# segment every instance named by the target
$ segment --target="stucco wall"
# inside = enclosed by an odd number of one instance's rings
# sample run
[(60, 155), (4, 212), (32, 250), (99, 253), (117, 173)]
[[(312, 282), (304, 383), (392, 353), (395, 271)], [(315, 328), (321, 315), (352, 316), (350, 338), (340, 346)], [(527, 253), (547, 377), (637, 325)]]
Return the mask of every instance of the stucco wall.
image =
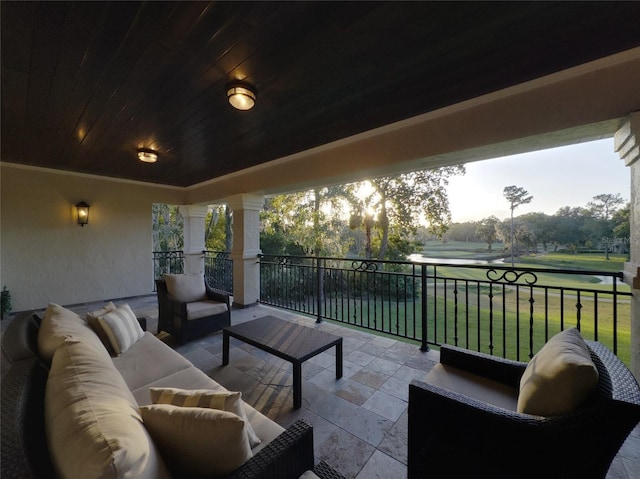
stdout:
[[(155, 202), (180, 204), (183, 200), (180, 191), (167, 188), (10, 166), (5, 165), (0, 168), (1, 203), (0, 230), (0, 287), (6, 285), (12, 296), (13, 311), (44, 308), (50, 301), (64, 305), (147, 294), (153, 292), (153, 274), (151, 220), (151, 205)], [(91, 205), (89, 223), (86, 227), (77, 226), (73, 204), (83, 200)]]

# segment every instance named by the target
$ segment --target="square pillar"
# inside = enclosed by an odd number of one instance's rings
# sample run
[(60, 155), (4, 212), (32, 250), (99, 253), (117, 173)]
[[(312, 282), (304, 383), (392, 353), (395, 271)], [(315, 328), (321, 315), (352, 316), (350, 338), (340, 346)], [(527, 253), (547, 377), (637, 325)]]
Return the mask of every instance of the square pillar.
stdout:
[(260, 298), (260, 285), (258, 256), (261, 252), (260, 247), (260, 212), (265, 204), (262, 196), (247, 194), (241, 194), (227, 198), (227, 204), (233, 211), (233, 244), (231, 252), (231, 257), (233, 261), (233, 273), (234, 303), (243, 306), (254, 305)]
[(184, 223), (184, 273), (195, 273), (204, 274), (204, 260), (205, 238), (205, 221), (208, 209), (206, 205), (185, 205), (180, 207), (180, 211), (183, 217)]
[(631, 169), (630, 219), (630, 235), (628, 239), (630, 250), (630, 261), (625, 263), (624, 274), (624, 282), (631, 285), (631, 370), (636, 379), (640, 381), (640, 112), (635, 112), (630, 114), (624, 124), (616, 133), (614, 137), (614, 148), (626, 165)]

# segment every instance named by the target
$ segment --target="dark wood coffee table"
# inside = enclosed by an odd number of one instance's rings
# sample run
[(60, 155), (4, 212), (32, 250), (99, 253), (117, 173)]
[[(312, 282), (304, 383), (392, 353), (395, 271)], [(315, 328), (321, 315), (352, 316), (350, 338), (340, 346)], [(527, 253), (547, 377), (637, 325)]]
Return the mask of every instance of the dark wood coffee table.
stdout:
[(334, 346), (336, 347), (336, 378), (341, 378), (343, 373), (343, 338), (338, 336), (271, 316), (267, 316), (229, 327), (223, 328), (223, 365), (229, 365), (229, 338), (233, 337), (288, 361), (293, 364), (293, 395), (294, 409), (301, 408), (301, 367), (303, 362)]

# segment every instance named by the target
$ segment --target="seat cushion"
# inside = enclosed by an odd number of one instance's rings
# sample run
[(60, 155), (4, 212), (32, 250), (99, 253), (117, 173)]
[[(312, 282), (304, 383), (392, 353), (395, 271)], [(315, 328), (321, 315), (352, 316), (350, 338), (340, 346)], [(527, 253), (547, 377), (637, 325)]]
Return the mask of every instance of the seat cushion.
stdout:
[(178, 371), (194, 367), (188, 360), (148, 332), (145, 332), (140, 340), (130, 347), (125, 354), (112, 358), (113, 363), (124, 379), (130, 389), (134, 391), (142, 387), (147, 386), (158, 380), (169, 376)]
[(543, 416), (552, 416), (564, 414), (571, 412), (585, 402), (598, 384), (598, 371), (591, 358), (589, 350), (585, 342), (576, 328), (570, 328), (559, 333), (550, 339), (531, 360), (527, 366), (521, 378), (519, 395), (517, 407), (518, 412)]
[(186, 273), (184, 274), (164, 274), (163, 278), (166, 284), (168, 293), (178, 301), (187, 303), (206, 300), (206, 290), (203, 275), (198, 273)]
[(451, 391), (512, 411), (515, 411), (517, 406), (517, 396), (518, 392), (517, 388), (507, 386), (501, 383), (494, 381), (485, 378), (451, 366), (438, 363), (429, 373), (424, 380), (425, 382), (442, 388)]
[(227, 305), (224, 303), (212, 300), (207, 300), (205, 301), (200, 301), (192, 302), (187, 304), (187, 320), (194, 320), (227, 312)]

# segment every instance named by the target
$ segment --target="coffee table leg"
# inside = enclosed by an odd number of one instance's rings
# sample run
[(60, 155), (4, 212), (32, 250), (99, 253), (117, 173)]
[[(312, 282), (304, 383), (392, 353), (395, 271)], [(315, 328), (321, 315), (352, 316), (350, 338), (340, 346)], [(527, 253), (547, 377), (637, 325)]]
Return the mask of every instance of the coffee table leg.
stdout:
[(299, 409), (301, 406), (301, 397), (302, 393), (301, 376), (301, 366), (302, 366), (300, 362), (295, 361), (293, 364), (293, 397), (294, 409)]
[(229, 335), (226, 330), (225, 332), (223, 329), (223, 365), (228, 365), (229, 363)]
[(343, 375), (343, 357), (342, 340), (340, 340), (336, 345), (336, 378), (340, 379)]

